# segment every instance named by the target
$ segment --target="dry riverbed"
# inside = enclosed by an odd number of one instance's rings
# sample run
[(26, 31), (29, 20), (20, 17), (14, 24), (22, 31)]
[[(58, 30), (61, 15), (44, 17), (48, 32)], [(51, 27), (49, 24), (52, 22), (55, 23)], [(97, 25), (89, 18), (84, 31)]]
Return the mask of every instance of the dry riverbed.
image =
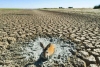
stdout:
[[(68, 12), (66, 8), (66, 10), (45, 10), (41, 9), (43, 10), (0, 10), (0, 67), (22, 67), (29, 63), (33, 63), (34, 59), (31, 59), (33, 58), (27, 60), (19, 53), (22, 51), (20, 47), (25, 46), (30, 47), (29, 45), (31, 42), (32, 39), (33, 41), (39, 37), (48, 38), (58, 38), (63, 39), (64, 43), (66, 41), (70, 41), (78, 46), (76, 46), (76, 51), (71, 51), (72, 55), (67, 61), (66, 63), (59, 66), (58, 64), (54, 64), (52, 67), (58, 66), (61, 67), (61, 66), (68, 67), (99, 67), (100, 65), (100, 15), (97, 13), (100, 11), (91, 9), (89, 9), (93, 11), (89, 12), (88, 10), (84, 11), (79, 10), (69, 10), (68, 8)], [(29, 67), (31, 66), (33, 65), (29, 65)]]

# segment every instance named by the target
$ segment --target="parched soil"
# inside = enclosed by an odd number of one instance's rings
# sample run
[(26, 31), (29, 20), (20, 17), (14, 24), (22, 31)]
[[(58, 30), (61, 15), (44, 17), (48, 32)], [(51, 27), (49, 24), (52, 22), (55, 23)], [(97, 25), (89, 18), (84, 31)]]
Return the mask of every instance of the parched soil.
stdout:
[[(92, 12), (88, 14), (87, 12), (82, 13), (81, 11), (77, 12), (74, 11), (76, 10), (63, 12), (58, 10), (57, 11), (53, 10), (0, 10), (0, 66), (3, 67), (11, 67), (12, 64), (12, 67), (22, 67), (25, 65), (25, 61), (23, 64), (16, 61), (15, 62), (13, 61), (18, 59), (16, 59), (15, 58), (17, 57), (13, 55), (12, 56), (8, 55), (11, 54), (6, 52), (9, 50), (12, 52), (14, 49), (13, 50), (13, 45), (16, 46), (16, 47), (16, 48), (20, 46), (20, 44), (17, 44), (17, 47), (16, 45), (16, 43), (27, 42), (31, 39), (35, 39), (34, 38), (39, 36), (44, 37), (57, 37), (62, 38), (66, 40), (68, 40), (68, 39), (77, 44), (76, 50), (78, 51), (70, 58), (70, 59), (68, 63), (69, 67), (85, 67), (85, 62), (87, 67), (96, 67), (100, 66), (100, 15), (96, 14)], [(23, 58), (19, 58), (18, 60), (20, 60), (21, 62)], [(83, 64), (82, 66), (78, 66), (81, 64)], [(73, 59), (74, 57), (74, 60), (71, 60), (71, 58)], [(80, 62), (78, 61), (82, 61), (82, 63)], [(11, 47), (12, 45), (12, 49)], [(21, 64), (23, 65), (20, 65)]]

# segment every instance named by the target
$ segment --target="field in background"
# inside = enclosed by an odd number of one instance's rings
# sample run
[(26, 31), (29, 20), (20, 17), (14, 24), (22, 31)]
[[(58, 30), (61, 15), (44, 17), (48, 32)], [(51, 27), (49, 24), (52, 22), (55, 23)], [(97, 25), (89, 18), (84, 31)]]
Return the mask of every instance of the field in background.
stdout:
[(100, 9), (96, 9), (88, 8), (67, 8), (65, 9), (42, 9), (45, 10), (54, 11), (61, 12), (65, 12), (66, 13), (67, 12), (78, 13), (81, 14), (79, 13), (84, 14), (94, 14), (98, 15), (99, 14), (100, 16)]

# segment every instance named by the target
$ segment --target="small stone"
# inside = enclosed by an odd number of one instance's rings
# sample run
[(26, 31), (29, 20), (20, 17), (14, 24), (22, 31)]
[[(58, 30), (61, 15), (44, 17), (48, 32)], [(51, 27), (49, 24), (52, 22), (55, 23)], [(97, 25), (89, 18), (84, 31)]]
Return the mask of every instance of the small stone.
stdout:
[(97, 43), (93, 40), (90, 42), (93, 44)]
[(70, 50), (70, 52), (74, 55), (76, 55), (76, 51), (74, 50)]
[(100, 49), (94, 49), (95, 52), (100, 53)]
[(84, 40), (85, 38), (86, 37), (81, 37), (81, 40)]
[(4, 45), (3, 44), (3, 42), (0, 42), (0, 46)]
[(58, 64), (54, 63), (54, 65), (53, 63), (54, 67), (58, 66)]
[(26, 66), (29, 67), (37, 67), (34, 65), (28, 65), (30, 66)]
[(10, 34), (10, 37), (14, 37), (16, 35), (14, 34)]
[(91, 36), (94, 36), (96, 34), (94, 34), (90, 32), (91, 33), (87, 33)]
[(96, 57), (99, 56), (99, 53), (95, 52), (92, 52), (91, 54)]
[(71, 62), (74, 67), (86, 67), (86, 63), (82, 60), (78, 58), (77, 59), (73, 59)]
[(90, 40), (84, 40), (84, 42), (90, 43)]
[(8, 37), (7, 40), (9, 44), (17, 42), (15, 41), (17, 40), (13, 37)]
[(21, 37), (24, 38), (26, 37), (26, 34), (22, 34)]
[(100, 48), (100, 45), (95, 45), (96, 48)]
[(0, 67), (3, 67), (1, 64)]
[(86, 45), (85, 43), (85, 47), (88, 49), (89, 48), (92, 50), (96, 47), (91, 44), (92, 43), (88, 43)]
[(4, 62), (0, 60), (0, 65), (3, 65), (4, 63)]
[(5, 43), (7, 42), (0, 42), (0, 48), (4, 48), (5, 49), (6, 48), (8, 44)]
[(84, 57), (88, 57), (89, 55), (89, 53), (85, 51), (80, 51), (80, 52)]
[[(65, 63), (65, 67), (75, 67), (73, 65), (69, 63)], [(55, 67), (55, 66), (54, 65), (54, 67)]]
[(90, 64), (90, 66), (88, 67), (99, 67), (95, 64)]
[(7, 65), (2, 66), (5, 67), (7, 67)]
[(91, 51), (90, 47), (88, 50), (87, 48), (87, 51)]
[(0, 40), (1, 42), (3, 37), (1, 36), (0, 36)]
[(10, 60), (5, 60), (5, 63), (6, 65), (12, 63), (10, 62), (14, 62)]
[(7, 41), (7, 37), (3, 37), (2, 40), (2, 42), (6, 42)]
[(100, 57), (97, 58), (99, 65), (100, 63)]
[[(99, 45), (100, 45), (100, 39), (99, 41), (100, 38), (97, 37), (96, 43), (94, 44)], [(99, 37), (100, 37), (100, 36), (99, 35)]]
[(78, 64), (78, 67), (86, 67), (86, 63), (82, 60), (78, 58), (79, 59), (75, 62), (78, 62), (77, 66)]
[(18, 59), (23, 59), (27, 57), (19, 56), (14, 57)]
[(78, 45), (76, 48), (77, 51), (80, 51), (81, 49)]
[(83, 54), (77, 53), (76, 55), (77, 57), (82, 59), (83, 58), (82, 55)]
[(86, 59), (86, 63), (93, 64), (97, 63), (96, 62), (95, 57), (92, 55), (83, 59)]
[(92, 39), (96, 39), (98, 37), (92, 37)]
[(75, 39), (73, 40), (77, 43), (80, 43), (82, 41), (79, 39)]
[(82, 49), (85, 49), (85, 46), (81, 46)]
[(72, 39), (76, 37), (76, 35), (75, 34), (71, 34), (70, 36)]
[(76, 33), (78, 36), (82, 34), (78, 32), (79, 33)]
[(3, 36), (7, 36), (7, 33), (6, 32), (2, 32)]
[(12, 65), (8, 65), (8, 66), (5, 67), (18, 67), (20, 66)]

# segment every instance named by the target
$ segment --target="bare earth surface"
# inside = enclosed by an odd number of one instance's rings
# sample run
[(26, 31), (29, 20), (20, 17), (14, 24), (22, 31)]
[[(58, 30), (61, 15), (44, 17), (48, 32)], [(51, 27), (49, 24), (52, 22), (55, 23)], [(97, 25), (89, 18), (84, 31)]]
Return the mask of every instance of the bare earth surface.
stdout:
[[(31, 39), (33, 39), (39, 36), (44, 37), (59, 37), (64, 39), (65, 40), (70, 40), (76, 44), (77, 44), (76, 51), (77, 49), (77, 53), (72, 51), (73, 56), (69, 58), (71, 59), (65, 64), (65, 67), (100, 67), (100, 17), (99, 10), (96, 10), (90, 9), (90, 11), (88, 10), (67, 10), (52, 10), (48, 9), (50, 10), (0, 10), (0, 67), (23, 67), (27, 64), (33, 61), (30, 60), (26, 61), (23, 60), (23, 59), (17, 51), (14, 51), (23, 43), (27, 42)], [(58, 67), (57, 64), (53, 67)], [(59, 67), (63, 67), (64, 65), (63, 65)], [(29, 67), (31, 67), (30, 65)], [(34, 65), (33, 67), (35, 67)], [(19, 50), (20, 52), (20, 49)]]

